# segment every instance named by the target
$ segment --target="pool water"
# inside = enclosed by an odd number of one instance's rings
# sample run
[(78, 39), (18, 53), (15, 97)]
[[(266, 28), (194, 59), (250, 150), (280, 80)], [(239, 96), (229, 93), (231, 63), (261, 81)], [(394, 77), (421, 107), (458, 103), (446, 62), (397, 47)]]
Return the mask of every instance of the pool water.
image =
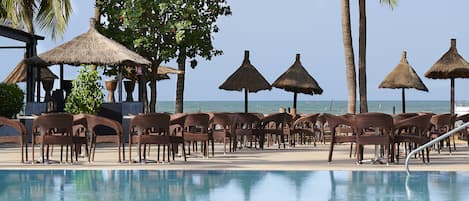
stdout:
[(19, 200), (23, 201), (36, 200), (52, 201), (57, 200), (77, 201), (100, 200), (135, 200), (142, 201), (146, 200), (209, 201), (228, 201), (232, 200), (253, 201), (279, 200), (283, 201), (320, 200), (371, 200), (375, 201), (408, 200), (469, 200), (469, 172), (413, 172), (411, 176), (407, 176), (405, 172), (351, 171), (187, 171), (169, 170), (165, 171), (131, 170), (38, 170), (31, 171), (10, 170), (1, 170), (0, 175), (0, 200)]

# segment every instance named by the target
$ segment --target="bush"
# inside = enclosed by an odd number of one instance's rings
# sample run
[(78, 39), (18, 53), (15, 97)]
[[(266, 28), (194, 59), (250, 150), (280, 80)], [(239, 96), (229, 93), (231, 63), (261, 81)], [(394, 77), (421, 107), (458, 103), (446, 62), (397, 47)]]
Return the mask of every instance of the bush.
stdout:
[(24, 101), (24, 92), (15, 84), (0, 83), (0, 116), (5, 116), (3, 117), (11, 118), (13, 117), (17, 114), (23, 109)]
[(96, 70), (92, 70), (87, 66), (83, 66), (79, 73), (78, 77), (72, 82), (72, 92), (68, 95), (65, 106), (65, 111), (74, 114), (86, 113), (91, 114), (97, 114), (103, 102), (104, 95), (102, 91), (102, 86), (100, 83), (101, 78)]

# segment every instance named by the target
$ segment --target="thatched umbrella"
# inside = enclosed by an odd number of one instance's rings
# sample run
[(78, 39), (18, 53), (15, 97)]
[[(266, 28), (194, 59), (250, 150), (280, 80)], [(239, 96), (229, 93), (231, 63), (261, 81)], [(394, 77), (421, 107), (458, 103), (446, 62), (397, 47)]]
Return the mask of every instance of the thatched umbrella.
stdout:
[(6, 83), (10, 83), (27, 82), (27, 65), (29, 64), (35, 67), (32, 73), (33, 78), (37, 80), (36, 89), (37, 101), (40, 101), (40, 85), (42, 80), (43, 87), (46, 91), (46, 95), (45, 100), (49, 100), (49, 90), (52, 90), (54, 80), (59, 78), (47, 68), (47, 64), (43, 60), (36, 56), (26, 59), (21, 60), (13, 70), (7, 77), (4, 81)]
[(262, 90), (267, 90), (265, 89), (271, 90), (271, 86), (268, 82), (257, 70), (250, 62), (249, 57), (249, 51), (246, 50), (243, 62), (239, 68), (231, 75), (227, 79), (224, 83), (219, 86), (219, 89), (242, 91), (244, 88), (245, 96), (245, 112), (248, 113), (248, 92), (256, 92)]
[[(181, 74), (185, 73), (184, 71), (180, 70), (167, 66), (160, 65), (158, 68), (157, 72), (157, 80), (161, 80), (170, 79), (168, 75), (169, 74)], [(131, 79), (136, 79), (137, 73), (133, 68), (130, 68), (128, 67), (123, 70), (127, 73), (124, 74), (124, 78)], [(148, 69), (149, 71), (150, 72), (145, 75), (146, 79), (146, 80), (150, 80), (150, 77), (154, 75), (151, 73), (151, 69)]]
[(98, 32), (95, 28), (95, 19), (91, 18), (90, 23), (90, 27), (88, 31), (57, 47), (41, 54), (38, 56), (50, 65), (55, 64), (67, 64), (77, 66), (84, 64), (88, 64), (102, 66), (126, 66), (149, 65), (150, 61), (141, 56), (115, 41), (106, 37)]
[[(149, 65), (152, 63), (141, 56), (115, 41), (106, 37), (98, 32), (95, 28), (95, 18), (90, 18), (90, 26), (88, 31), (74, 38), (70, 41), (63, 44), (39, 55), (40, 58), (47, 62), (47, 65), (60, 64), (60, 83), (63, 83), (63, 64), (67, 64), (77, 66), (84, 64), (103, 66), (130, 66)], [(122, 101), (122, 91), (121, 76), (119, 76), (119, 100)]]
[(300, 54), (296, 54), (296, 59), (293, 65), (287, 69), (287, 71), (280, 75), (277, 79), (272, 85), (275, 87), (283, 89), (287, 91), (294, 92), (293, 109), (296, 110), (297, 106), (297, 93), (301, 93), (313, 95), (316, 94), (322, 94), (323, 91), (316, 81), (306, 70), (302, 65), (300, 61)]
[(428, 92), (427, 88), (415, 71), (412, 67), (408, 62), (406, 56), (407, 55), (406, 51), (402, 51), (402, 57), (399, 64), (386, 76), (379, 86), (381, 88), (402, 89), (402, 113), (405, 113), (405, 89), (412, 88), (423, 91)]
[[(25, 61), (25, 59), (24, 59), (18, 63), (11, 73), (7, 76), (3, 82), (6, 83), (12, 83), (25, 82), (26, 80), (26, 75), (27, 65)], [(41, 80), (49, 80), (58, 79), (58, 77), (51, 71), (45, 66), (36, 66), (41, 68), (40, 79)]]
[(454, 115), (454, 102), (455, 97), (454, 92), (454, 78), (469, 78), (469, 64), (458, 52), (456, 46), (456, 39), (451, 39), (451, 47), (425, 74), (426, 78), (437, 79), (451, 79), (451, 85), (450, 112)]

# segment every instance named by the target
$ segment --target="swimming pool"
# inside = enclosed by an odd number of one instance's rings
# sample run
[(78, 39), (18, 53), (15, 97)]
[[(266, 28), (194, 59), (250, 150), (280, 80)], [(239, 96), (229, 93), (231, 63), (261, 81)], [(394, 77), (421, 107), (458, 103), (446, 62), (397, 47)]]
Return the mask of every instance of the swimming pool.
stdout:
[(143, 170), (62, 170), (1, 170), (0, 175), (0, 200), (20, 200), (24, 201), (35, 200), (65, 200), (70, 201), (93, 200), (180, 200), (200, 201), (260, 200), (378, 200), (469, 200), (469, 172), (413, 172), (411, 176), (407, 177), (405, 172), (349, 171), (199, 171), (157, 170), (153, 171)]

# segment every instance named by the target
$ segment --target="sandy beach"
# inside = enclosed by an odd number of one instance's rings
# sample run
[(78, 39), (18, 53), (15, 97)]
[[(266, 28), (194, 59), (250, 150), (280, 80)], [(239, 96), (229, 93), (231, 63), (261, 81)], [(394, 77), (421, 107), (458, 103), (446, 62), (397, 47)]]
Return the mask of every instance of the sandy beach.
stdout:
[[(315, 147), (312, 145), (301, 145), (284, 149), (279, 149), (275, 146), (262, 150), (244, 149), (224, 155), (222, 150), (223, 146), (220, 144), (216, 144), (215, 153), (215, 157), (204, 158), (198, 153), (188, 156), (186, 163), (182, 157), (176, 157), (176, 161), (157, 163), (129, 163), (128, 161), (120, 163), (117, 162), (117, 148), (111, 145), (102, 145), (97, 147), (94, 162), (88, 163), (86, 158), (82, 156), (78, 158), (78, 162), (71, 163), (32, 164), (30, 161), (24, 164), (20, 163), (20, 149), (12, 146), (3, 146), (0, 150), (0, 169), (67, 169), (80, 170), (111, 169), (120, 170), (124, 169), (161, 170), (295, 170), (299, 171), (318, 170), (355, 170), (378, 171), (405, 171), (404, 160), (402, 157), (398, 163), (382, 164), (377, 164), (365, 163), (360, 165), (356, 165), (355, 158), (349, 158), (349, 144), (337, 145), (334, 151), (333, 160), (330, 164), (327, 160), (329, 148), (329, 143), (324, 144), (320, 143)], [(420, 159), (411, 158), (410, 165), (411, 171), (465, 171), (469, 170), (469, 148), (465, 142), (460, 142), (457, 146), (457, 150), (449, 154), (448, 149), (443, 149), (439, 155), (436, 151), (430, 151), (430, 164), (423, 164)], [(373, 146), (366, 146), (364, 159), (371, 159), (374, 155)], [(59, 155), (58, 148), (56, 148), (54, 154), (53, 159), (58, 159)], [(39, 148), (36, 146), (36, 161), (39, 157)], [(148, 159), (156, 159), (156, 154), (152, 153)], [(137, 154), (133, 152), (132, 156), (135, 161)], [(126, 146), (126, 160), (128, 160), (128, 151)], [(28, 159), (31, 160), (31, 154)]]

